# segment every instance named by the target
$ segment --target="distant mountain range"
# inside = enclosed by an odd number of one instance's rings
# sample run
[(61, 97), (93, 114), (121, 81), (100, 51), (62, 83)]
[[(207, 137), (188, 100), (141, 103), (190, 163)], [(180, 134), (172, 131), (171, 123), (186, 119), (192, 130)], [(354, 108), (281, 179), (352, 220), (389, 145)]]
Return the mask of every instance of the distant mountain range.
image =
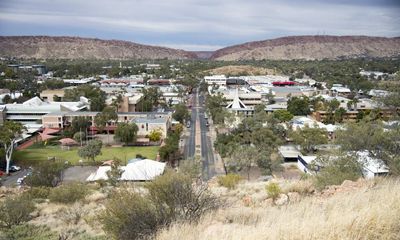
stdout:
[(103, 40), (90, 38), (70, 37), (29, 36), (4, 36), (0, 38), (0, 56), (9, 56), (21, 58), (56, 59), (56, 58), (65, 59), (161, 59), (165, 58), (172, 59), (189, 59), (198, 58), (195, 54), (190, 52), (163, 47), (144, 45), (127, 41), (113, 40)]
[(238, 45), (228, 47), (212, 52), (203, 51), (193, 52), (163, 47), (139, 44), (127, 41), (111, 40), (103, 40), (90, 38), (70, 37), (26, 36), (0, 36), (0, 56), (5, 56), (21, 58), (56, 59), (146, 59), (205, 59), (235, 61), (238, 60), (249, 60), (253, 59), (257, 60), (268, 59), (280, 60), (303, 59), (313, 60), (316, 59), (334, 59), (368, 57), (374, 58), (387, 57), (400, 57), (400, 37), (391, 38), (379, 37), (357, 36), (300, 36), (284, 37), (270, 40), (250, 42)]

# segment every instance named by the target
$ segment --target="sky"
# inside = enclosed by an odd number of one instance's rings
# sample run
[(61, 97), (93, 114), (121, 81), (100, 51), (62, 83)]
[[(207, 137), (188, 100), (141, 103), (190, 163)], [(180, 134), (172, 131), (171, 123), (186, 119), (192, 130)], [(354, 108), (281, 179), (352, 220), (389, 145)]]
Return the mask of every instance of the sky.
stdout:
[(400, 36), (400, 0), (218, 0), (0, 0), (0, 35), (6, 36), (29, 35), (72, 36), (125, 40), (144, 44), (164, 46), (182, 49), (203, 51), (214, 50), (227, 46), (252, 41), (269, 39), (286, 36), (303, 35), (360, 35), (394, 37)]

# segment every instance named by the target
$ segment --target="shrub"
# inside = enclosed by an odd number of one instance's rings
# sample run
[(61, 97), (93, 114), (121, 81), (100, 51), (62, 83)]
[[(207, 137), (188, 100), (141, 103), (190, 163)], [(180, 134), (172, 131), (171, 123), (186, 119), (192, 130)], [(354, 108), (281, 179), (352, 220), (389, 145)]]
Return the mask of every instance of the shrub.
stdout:
[(0, 221), (1, 227), (8, 228), (18, 225), (31, 219), (31, 214), (35, 209), (34, 203), (27, 198), (19, 196), (14, 197), (9, 197), (4, 200), (0, 205)]
[(224, 176), (219, 176), (218, 179), (218, 184), (221, 186), (225, 187), (229, 189), (234, 189), (242, 178), (240, 175), (236, 174), (228, 174)]
[(172, 172), (168, 172), (152, 181), (144, 186), (149, 190), (147, 194), (143, 196), (138, 193), (125, 190), (112, 194), (111, 198), (106, 204), (106, 209), (100, 216), (104, 231), (117, 239), (150, 239), (160, 228), (165, 227), (176, 221), (187, 221), (192, 222), (196, 221), (206, 212), (219, 206), (219, 202), (207, 189), (206, 185), (194, 186), (189, 176)]
[(52, 189), (50, 193), (49, 198), (51, 202), (66, 203), (66, 204), (73, 203), (82, 199), (88, 194), (88, 190), (86, 186), (82, 184), (76, 183), (65, 185)]
[(283, 190), (286, 192), (296, 192), (302, 195), (307, 195), (312, 193), (315, 189), (312, 181), (308, 180), (302, 180), (291, 184), (286, 188)]
[(323, 159), (319, 159), (319, 164), (324, 166), (316, 175), (314, 179), (315, 184), (316, 188), (320, 190), (330, 185), (338, 185), (342, 184), (344, 180), (350, 180), (355, 181), (362, 176), (362, 165), (358, 162), (356, 158), (351, 156), (343, 156), (343, 155), (331, 159), (327, 158)]
[(34, 187), (38, 187), (42, 186), (47, 187), (54, 187), (58, 185), (62, 180), (62, 173), (65, 167), (63, 163), (59, 162), (55, 162), (49, 161), (47, 162), (41, 163), (40, 165), (36, 166), (32, 172), (32, 174), (25, 179), (25, 183), (29, 186)]
[(280, 187), (279, 184), (275, 183), (271, 182), (273, 183), (269, 183), (266, 187), (266, 189), (268, 196), (268, 197), (273, 198), (271, 199), (276, 200), (279, 196), (281, 193), (282, 192)]
[(13, 226), (9, 229), (5, 230), (1, 235), (0, 233), (0, 239), (15, 240), (44, 240), (42, 239), (51, 240), (59, 240), (58, 235), (57, 233), (52, 231), (49, 227), (41, 225), (23, 224), (24, 225)]
[(104, 231), (112, 236), (116, 239), (124, 240), (149, 238), (155, 234), (157, 230), (162, 224), (163, 220), (160, 215), (160, 210), (158, 210), (151, 200), (140, 195), (139, 194), (126, 191), (122, 191), (113, 194), (112, 197), (106, 205), (106, 210), (101, 214), (100, 218)]
[(29, 198), (34, 199), (47, 199), (50, 193), (50, 188), (48, 187), (34, 187), (25, 193), (27, 194)]

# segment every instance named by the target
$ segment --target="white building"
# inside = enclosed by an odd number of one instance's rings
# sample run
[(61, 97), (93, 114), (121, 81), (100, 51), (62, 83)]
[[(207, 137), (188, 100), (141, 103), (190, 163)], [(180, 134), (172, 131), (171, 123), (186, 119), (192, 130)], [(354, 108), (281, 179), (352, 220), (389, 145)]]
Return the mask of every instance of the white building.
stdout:
[(207, 84), (210, 85), (216, 84), (217, 85), (226, 85), (226, 81), (227, 79), (225, 75), (214, 75), (212, 76), (205, 76), (204, 79)]

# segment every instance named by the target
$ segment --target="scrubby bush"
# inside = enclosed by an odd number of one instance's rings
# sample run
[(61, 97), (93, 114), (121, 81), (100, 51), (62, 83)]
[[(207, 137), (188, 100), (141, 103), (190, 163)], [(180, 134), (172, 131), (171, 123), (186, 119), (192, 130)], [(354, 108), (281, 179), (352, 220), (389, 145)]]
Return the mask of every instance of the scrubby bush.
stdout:
[(300, 194), (301, 195), (307, 195), (312, 193), (315, 189), (312, 181), (308, 180), (302, 180), (291, 184), (283, 190), (286, 192), (296, 192)]
[(190, 177), (186, 175), (172, 172), (168, 172), (163, 175), (158, 177), (152, 182), (146, 183), (147, 194), (142, 195), (136, 192), (125, 190), (114, 193), (106, 205), (106, 210), (101, 214), (100, 220), (103, 224), (104, 231), (116, 239), (150, 239), (160, 228), (169, 226), (173, 222), (180, 221), (195, 222), (206, 212), (219, 206), (219, 202), (207, 189), (206, 185), (194, 186)]
[(208, 190), (207, 185), (200, 185), (194, 186), (190, 177), (183, 174), (172, 172), (168, 172), (163, 175), (158, 177), (154, 180), (145, 185), (149, 192), (149, 196), (158, 208), (162, 208), (170, 222), (176, 220), (181, 221), (191, 221), (189, 222), (197, 221), (201, 215), (210, 210), (217, 208), (219, 203), (216, 197), (211, 194)]
[(73, 183), (73, 184), (62, 185), (62, 186), (52, 189), (49, 195), (49, 198), (51, 202), (63, 203), (70, 204), (68, 203), (73, 203), (82, 199), (88, 194), (88, 189), (85, 185), (77, 183)]
[(64, 163), (58, 162), (48, 161), (42, 163), (38, 165), (33, 169), (32, 174), (25, 179), (25, 183), (29, 186), (34, 187), (38, 187), (42, 186), (47, 187), (54, 187), (58, 185), (62, 180), (63, 174), (62, 174), (65, 167)]
[(41, 225), (23, 224), (24, 225), (13, 226), (9, 229), (6, 230), (1, 233), (0, 234), (0, 240), (42, 240), (46, 239), (47, 240), (58, 240), (58, 234), (50, 229), (49, 227)]
[(34, 187), (30, 189), (26, 192), (27, 197), (31, 199), (47, 199), (50, 193), (50, 188), (48, 187)]
[(28, 221), (31, 219), (31, 214), (35, 209), (34, 203), (27, 198), (19, 196), (9, 197), (4, 200), (0, 205), (0, 226), (4, 228), (10, 228), (12, 227)]
[(266, 189), (268, 196), (268, 197), (273, 198), (271, 199), (276, 200), (278, 198), (282, 191), (279, 185), (279, 184), (273, 182), (269, 183), (266, 187)]
[(361, 177), (362, 177), (362, 164), (357, 161), (356, 157), (343, 155), (339, 156), (330, 158), (318, 159), (318, 164), (324, 167), (315, 175), (314, 181), (316, 188), (320, 190), (330, 185), (338, 185), (342, 184), (344, 180), (348, 180), (355, 181)]
[(219, 176), (218, 179), (218, 184), (221, 186), (225, 187), (229, 189), (234, 189), (242, 178), (240, 175), (236, 174), (231, 174), (231, 173), (224, 176)]

